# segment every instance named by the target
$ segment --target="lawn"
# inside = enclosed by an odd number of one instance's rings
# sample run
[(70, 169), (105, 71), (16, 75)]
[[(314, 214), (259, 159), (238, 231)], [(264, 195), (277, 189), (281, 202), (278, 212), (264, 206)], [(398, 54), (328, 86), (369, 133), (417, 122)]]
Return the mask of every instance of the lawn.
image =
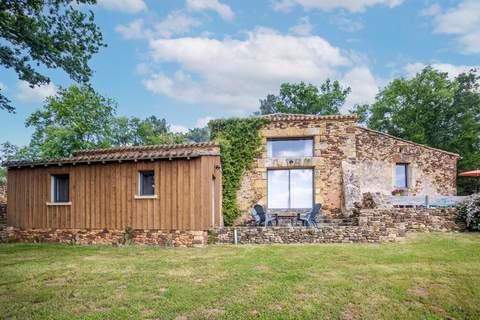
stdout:
[(465, 319), (480, 318), (480, 234), (456, 234), (413, 234), (405, 242), (390, 244), (277, 245), (263, 246), (211, 246), (204, 248), (114, 247), (71, 246), (38, 244), (0, 245), (0, 319), (176, 319), (231, 318), (291, 319), (295, 318), (370, 319), (446, 318)]

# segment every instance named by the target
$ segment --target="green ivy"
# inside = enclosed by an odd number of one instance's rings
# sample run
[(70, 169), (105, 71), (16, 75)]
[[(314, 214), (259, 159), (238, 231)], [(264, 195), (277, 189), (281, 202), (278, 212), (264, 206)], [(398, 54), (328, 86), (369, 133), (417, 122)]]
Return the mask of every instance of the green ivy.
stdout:
[(262, 140), (259, 131), (264, 125), (268, 123), (267, 119), (256, 117), (248, 118), (235, 118), (214, 120), (209, 123), (209, 127), (211, 131), (211, 139), (221, 144), (222, 177), (223, 193), (223, 213), (225, 225), (232, 225), (236, 218), (240, 216), (240, 210), (238, 205), (236, 196), (239, 189), (242, 177), (245, 171), (251, 168), (254, 161), (261, 153)]

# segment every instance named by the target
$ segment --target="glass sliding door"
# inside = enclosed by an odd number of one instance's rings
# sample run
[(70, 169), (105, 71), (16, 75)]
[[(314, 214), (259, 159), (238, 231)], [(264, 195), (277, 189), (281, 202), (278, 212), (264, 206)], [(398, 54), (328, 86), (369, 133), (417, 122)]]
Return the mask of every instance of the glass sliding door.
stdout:
[(286, 170), (268, 170), (268, 208), (277, 209), (296, 209), (311, 208), (313, 203), (313, 169), (288, 169)]
[(277, 209), (282, 208), (288, 208), (289, 204), (289, 170), (268, 170), (268, 207)]

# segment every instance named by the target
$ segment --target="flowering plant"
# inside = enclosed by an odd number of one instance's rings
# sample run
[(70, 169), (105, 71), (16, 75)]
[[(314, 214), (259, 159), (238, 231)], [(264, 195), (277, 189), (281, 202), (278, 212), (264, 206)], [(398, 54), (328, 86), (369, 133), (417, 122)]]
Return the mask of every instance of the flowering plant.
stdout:
[(406, 189), (404, 188), (396, 188), (392, 191), (392, 195), (404, 195), (406, 193)]
[(473, 197), (458, 207), (458, 219), (466, 224), (467, 229), (474, 231), (480, 231), (480, 194), (475, 195)]

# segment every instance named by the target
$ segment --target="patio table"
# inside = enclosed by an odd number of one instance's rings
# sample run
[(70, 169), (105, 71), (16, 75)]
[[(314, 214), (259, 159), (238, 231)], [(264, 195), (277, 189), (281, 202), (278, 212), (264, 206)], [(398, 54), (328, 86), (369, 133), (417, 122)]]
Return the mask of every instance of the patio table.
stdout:
[(294, 226), (297, 219), (297, 213), (280, 213), (282, 214), (277, 214), (277, 217), (278, 221), (288, 221), (289, 219), (289, 224), (292, 226)]

